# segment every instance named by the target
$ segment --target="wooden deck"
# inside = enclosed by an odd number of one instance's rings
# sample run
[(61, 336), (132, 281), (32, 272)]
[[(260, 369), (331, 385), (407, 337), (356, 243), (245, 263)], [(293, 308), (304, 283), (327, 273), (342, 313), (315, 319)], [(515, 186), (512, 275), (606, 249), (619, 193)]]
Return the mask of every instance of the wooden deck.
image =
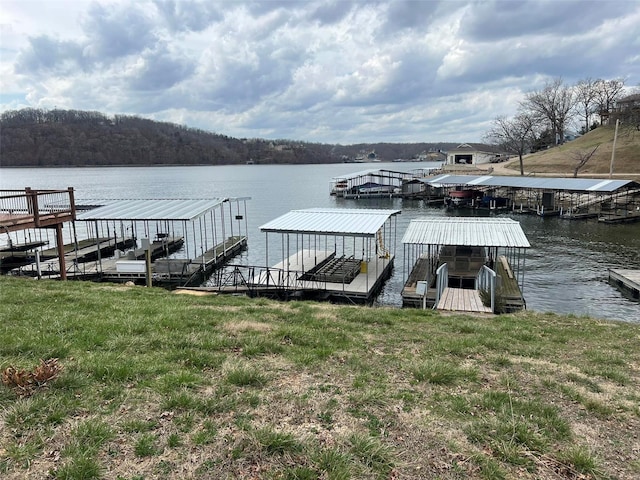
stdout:
[(454, 311), (459, 312), (489, 313), (493, 313), (490, 307), (484, 306), (480, 297), (478, 290), (446, 287), (437, 306), (438, 310)]
[(630, 295), (634, 299), (640, 299), (640, 270), (626, 269), (609, 269), (609, 281), (616, 286)]

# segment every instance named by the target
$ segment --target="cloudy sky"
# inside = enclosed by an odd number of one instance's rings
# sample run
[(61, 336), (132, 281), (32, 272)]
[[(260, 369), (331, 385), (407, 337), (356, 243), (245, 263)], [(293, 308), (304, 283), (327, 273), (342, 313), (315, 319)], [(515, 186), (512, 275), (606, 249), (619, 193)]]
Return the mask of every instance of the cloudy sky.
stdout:
[(545, 83), (561, 77), (568, 85), (589, 78), (623, 78), (630, 88), (640, 85), (640, 0), (424, 1), (319, 1), (73, 0), (0, 0), (0, 111), (27, 107), (90, 110), (111, 114), (129, 114), (178, 123), (239, 138), (291, 139), (325, 143), (479, 141), (497, 115), (513, 116), (525, 93), (542, 89)]

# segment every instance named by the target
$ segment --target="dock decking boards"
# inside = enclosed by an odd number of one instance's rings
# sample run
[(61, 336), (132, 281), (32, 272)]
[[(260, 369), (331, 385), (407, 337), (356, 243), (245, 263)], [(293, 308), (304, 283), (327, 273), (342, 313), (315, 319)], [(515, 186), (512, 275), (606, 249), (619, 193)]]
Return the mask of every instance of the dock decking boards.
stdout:
[(463, 312), (493, 313), (490, 307), (484, 306), (477, 290), (469, 289), (465, 289), (446, 287), (441, 297), (437, 307), (438, 310), (443, 310)]
[(623, 289), (629, 293), (634, 299), (640, 299), (640, 270), (624, 269), (609, 269), (609, 278), (610, 282)]

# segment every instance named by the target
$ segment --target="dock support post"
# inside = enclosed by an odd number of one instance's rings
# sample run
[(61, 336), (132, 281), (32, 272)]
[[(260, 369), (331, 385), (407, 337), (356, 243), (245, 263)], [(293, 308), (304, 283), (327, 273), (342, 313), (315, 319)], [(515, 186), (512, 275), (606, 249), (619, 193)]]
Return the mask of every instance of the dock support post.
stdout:
[(151, 242), (149, 238), (142, 238), (141, 241), (142, 247), (145, 251), (145, 260), (146, 282), (146, 286), (151, 288), (152, 284), (151, 259)]
[(60, 276), (61, 280), (67, 280), (66, 269), (65, 258), (63, 238), (62, 233), (62, 224), (56, 224), (56, 241), (59, 264)]

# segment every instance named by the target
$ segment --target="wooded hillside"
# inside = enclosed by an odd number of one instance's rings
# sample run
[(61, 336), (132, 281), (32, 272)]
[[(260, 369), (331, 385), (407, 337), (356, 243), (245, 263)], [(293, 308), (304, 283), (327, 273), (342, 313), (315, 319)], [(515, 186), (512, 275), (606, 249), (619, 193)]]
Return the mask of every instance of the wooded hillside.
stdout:
[(240, 139), (165, 122), (159, 122), (134, 116), (118, 115), (110, 117), (98, 112), (63, 110), (24, 109), (4, 112), (0, 117), (0, 166), (105, 166), (128, 165), (190, 165), (243, 164), (248, 162), (293, 164), (341, 162), (355, 157), (364, 150), (376, 152), (380, 160), (389, 161), (398, 158), (412, 158), (425, 151), (451, 148), (457, 145), (452, 143), (384, 144), (341, 146), (286, 140)]

